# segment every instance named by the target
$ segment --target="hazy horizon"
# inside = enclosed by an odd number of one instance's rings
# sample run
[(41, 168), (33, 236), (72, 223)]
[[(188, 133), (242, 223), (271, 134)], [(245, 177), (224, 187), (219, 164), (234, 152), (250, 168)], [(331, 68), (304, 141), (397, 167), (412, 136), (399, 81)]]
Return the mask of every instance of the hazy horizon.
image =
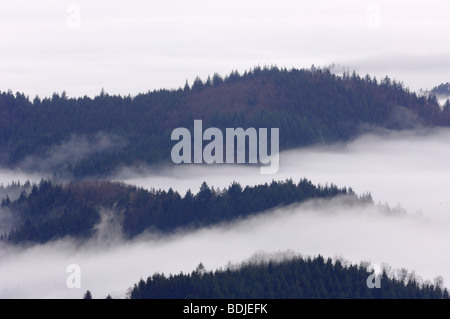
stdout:
[(237, 1), (217, 2), (198, 0), (187, 3), (181, 0), (161, 1), (130, 1), (126, 3), (81, 0), (76, 2), (49, 0), (35, 2), (24, 0), (5, 3), (0, 13), (0, 70), (3, 75), (0, 79), (0, 91), (22, 92), (30, 96), (51, 97), (54, 92), (61, 93), (65, 91), (69, 97), (95, 96), (104, 88), (109, 94), (134, 95), (157, 89), (176, 89), (184, 86), (186, 79), (192, 84), (197, 75), (204, 79), (216, 72), (225, 75), (234, 70), (242, 72), (256, 66), (273, 65), (289, 68), (308, 68), (312, 65), (323, 67), (335, 63), (364, 75), (368, 73), (379, 78), (387, 75), (402, 82), (412, 90), (430, 89), (436, 85), (450, 81), (450, 43), (446, 41), (450, 23), (447, 14), (450, 10), (450, 3), (444, 0), (384, 1), (289, 1)]

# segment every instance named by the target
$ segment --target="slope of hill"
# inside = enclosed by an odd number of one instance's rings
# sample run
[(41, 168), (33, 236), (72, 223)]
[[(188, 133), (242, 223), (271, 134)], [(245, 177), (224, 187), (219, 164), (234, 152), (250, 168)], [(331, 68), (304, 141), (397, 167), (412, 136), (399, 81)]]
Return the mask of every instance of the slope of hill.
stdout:
[(217, 74), (203, 82), (198, 77), (191, 86), (186, 85), (184, 89), (154, 91), (134, 96), (111, 96), (104, 92), (92, 99), (87, 97), (69, 98), (64, 94), (55, 94), (50, 98), (35, 98), (31, 101), (21, 93), (0, 92), (0, 165), (4, 166), (71, 174), (77, 177), (108, 174), (118, 167), (147, 163), (170, 162), (170, 152), (174, 143), (169, 136), (176, 127), (193, 128), (193, 119), (202, 119), (205, 127), (280, 128), (280, 150), (319, 143), (327, 143), (347, 140), (375, 126), (393, 129), (402, 129), (420, 126), (448, 126), (450, 122), (450, 110), (441, 110), (435, 100), (419, 96), (386, 77), (380, 81), (368, 76), (362, 77), (354, 73), (340, 77), (327, 70), (283, 69), (258, 67), (241, 75), (234, 71), (224, 78)]
[(171, 275), (167, 277), (161, 274), (156, 274), (150, 277), (145, 281), (141, 279), (129, 292), (129, 298), (134, 299), (231, 299), (347, 299), (351, 298), (366, 299), (449, 299), (448, 290), (440, 285), (428, 282), (422, 283), (413, 275), (403, 271), (400, 276), (393, 276), (384, 269), (379, 278), (380, 289), (374, 288), (370, 289), (367, 285), (367, 278), (373, 274), (368, 264), (354, 265), (344, 265), (340, 260), (334, 261), (319, 256), (314, 258), (308, 258), (296, 257), (289, 260), (247, 263), (236, 268), (206, 272), (200, 263), (196, 271), (186, 274)]
[(160, 233), (169, 233), (181, 228), (197, 228), (235, 220), (259, 213), (274, 207), (303, 202), (309, 199), (330, 198), (340, 195), (347, 195), (350, 202), (372, 203), (370, 195), (358, 196), (350, 189), (337, 187), (333, 185), (324, 187), (314, 185), (304, 178), (297, 185), (291, 180), (242, 188), (240, 184), (234, 183), (224, 190), (218, 190), (203, 183), (197, 195), (188, 190), (184, 197), (173, 191), (151, 191), (115, 182), (101, 181), (87, 181), (69, 184), (65, 186), (55, 185), (48, 181), (42, 180), (39, 185), (33, 185), (30, 195), (23, 191), (18, 200), (3, 199), (0, 208), (0, 215), (6, 211), (16, 219), (14, 227), (0, 236), (2, 240), (12, 243), (43, 243), (69, 236), (76, 239), (88, 239), (96, 235), (96, 226), (106, 217), (108, 223), (118, 225), (117, 229), (128, 239), (136, 236), (147, 230)]

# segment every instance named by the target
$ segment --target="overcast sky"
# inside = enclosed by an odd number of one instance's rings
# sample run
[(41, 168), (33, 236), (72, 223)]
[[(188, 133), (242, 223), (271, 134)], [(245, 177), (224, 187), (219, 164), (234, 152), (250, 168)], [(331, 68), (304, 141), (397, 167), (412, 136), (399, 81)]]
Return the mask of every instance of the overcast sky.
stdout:
[(243, 71), (257, 65), (277, 65), (281, 67), (297, 67), (324, 66), (333, 62), (354, 68), (362, 74), (368, 73), (379, 76), (387, 74), (402, 81), (412, 89), (430, 88), (442, 82), (450, 81), (450, 18), (450, 2), (445, 0), (411, 1), (296, 1), (237, 0), (219, 1), (213, 0), (110, 1), (2, 0), (0, 14), (0, 91), (24, 92), (32, 97), (38, 93), (41, 97), (65, 90), (69, 96), (96, 95), (104, 87), (107, 92), (113, 94), (135, 94), (161, 88), (179, 88), (187, 78), (191, 83), (197, 74), (203, 78), (215, 72), (226, 74), (235, 69)]

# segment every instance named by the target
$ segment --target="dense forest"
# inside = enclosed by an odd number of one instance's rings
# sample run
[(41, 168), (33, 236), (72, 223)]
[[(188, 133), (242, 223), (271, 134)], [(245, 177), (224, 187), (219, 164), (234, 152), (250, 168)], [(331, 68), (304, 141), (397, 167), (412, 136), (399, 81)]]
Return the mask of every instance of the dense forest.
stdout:
[(450, 108), (441, 109), (434, 95), (420, 96), (388, 77), (378, 80), (369, 76), (362, 77), (355, 73), (339, 76), (326, 69), (280, 69), (276, 67), (256, 67), (240, 75), (236, 70), (224, 78), (217, 74), (205, 80), (198, 78), (190, 85), (174, 90), (163, 89), (132, 96), (110, 95), (103, 91), (94, 98), (86, 97), (70, 98), (64, 93), (44, 98), (30, 98), (21, 93), (0, 92), (0, 167), (19, 167), (26, 170), (44, 170), (59, 174), (70, 174), (70, 177), (105, 176), (119, 167), (162, 162), (170, 162), (170, 151), (174, 144), (170, 137), (172, 130), (178, 127), (185, 127), (192, 130), (194, 118), (202, 120), (204, 127), (231, 128), (280, 128), (280, 150), (318, 143), (328, 143), (347, 140), (373, 127), (403, 129), (421, 126), (450, 126)]
[(172, 189), (151, 191), (117, 182), (103, 181), (87, 181), (70, 183), (62, 186), (43, 179), (39, 184), (32, 184), (29, 194), (23, 190), (18, 199), (12, 201), (7, 197), (1, 201), (0, 214), (6, 210), (19, 220), (9, 232), (1, 235), (2, 240), (13, 243), (43, 243), (68, 236), (80, 239), (88, 239), (95, 235), (95, 227), (101, 220), (103, 211), (108, 211), (111, 221), (118, 223), (125, 237), (132, 238), (146, 231), (169, 233), (181, 228), (194, 228), (228, 222), (280, 206), (303, 202), (310, 199), (330, 198), (344, 194), (349, 202), (372, 203), (370, 193), (359, 197), (351, 189), (339, 188), (334, 185), (316, 186), (306, 179), (302, 179), (297, 184), (290, 180), (242, 188), (240, 184), (234, 183), (225, 189), (220, 190), (203, 183), (199, 191), (194, 195), (189, 189), (183, 197)]
[(295, 257), (284, 261), (248, 262), (240, 266), (207, 272), (201, 263), (193, 273), (166, 276), (156, 273), (145, 281), (142, 279), (130, 289), (128, 297), (132, 299), (272, 299), (345, 299), (353, 298), (362, 299), (449, 299), (449, 293), (438, 277), (433, 284), (429, 282), (422, 282), (413, 274), (403, 269), (395, 273), (388, 267), (383, 268), (379, 278), (380, 289), (376, 288), (369, 289), (367, 285), (367, 278), (372, 275), (373, 271), (368, 263), (362, 263), (358, 265), (351, 264), (347, 265), (340, 260), (325, 259), (320, 255), (314, 258)]

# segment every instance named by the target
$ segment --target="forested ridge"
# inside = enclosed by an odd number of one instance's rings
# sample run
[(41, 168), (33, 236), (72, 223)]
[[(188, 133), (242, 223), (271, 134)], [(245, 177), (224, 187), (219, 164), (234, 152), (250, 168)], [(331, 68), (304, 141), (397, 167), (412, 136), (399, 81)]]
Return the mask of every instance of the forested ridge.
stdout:
[(326, 69), (288, 69), (256, 67), (240, 75), (236, 70), (224, 78), (217, 74), (205, 80), (198, 78), (190, 85), (174, 90), (163, 89), (131, 96), (110, 95), (103, 91), (94, 98), (84, 97), (70, 98), (64, 93), (44, 98), (30, 98), (21, 93), (0, 92), (0, 165), (6, 167), (19, 167), (30, 170), (46, 169), (52, 172), (67, 172), (76, 177), (99, 176), (113, 172), (117, 167), (170, 161), (170, 150), (174, 144), (169, 135), (177, 126), (192, 129), (194, 119), (203, 120), (204, 127), (230, 128), (280, 128), (280, 150), (319, 143), (328, 143), (347, 140), (375, 126), (392, 129), (399, 129), (450, 125), (450, 111), (448, 107), (441, 109), (435, 96), (420, 96), (388, 77), (378, 80), (373, 77), (346, 73), (342, 76), (335, 75)]
[(379, 278), (380, 288), (368, 288), (366, 279), (374, 273), (369, 263), (353, 264), (346, 265), (343, 261), (326, 259), (319, 255), (315, 258), (297, 257), (281, 261), (271, 260), (263, 262), (247, 262), (240, 266), (212, 271), (206, 271), (201, 263), (193, 273), (171, 275), (167, 276), (157, 273), (145, 280), (142, 279), (130, 289), (128, 297), (134, 299), (304, 299), (449, 299), (448, 290), (442, 286), (442, 280), (437, 278), (434, 283), (429, 282), (423, 282), (416, 276), (405, 269), (395, 272), (387, 266), (383, 269)]
[(2, 200), (0, 210), (7, 210), (15, 216), (18, 221), (10, 231), (0, 236), (2, 240), (12, 243), (43, 243), (69, 236), (76, 239), (89, 239), (95, 235), (95, 227), (101, 220), (101, 209), (111, 212), (110, 217), (118, 223), (125, 237), (130, 239), (146, 231), (161, 233), (169, 233), (182, 228), (191, 229), (232, 221), (265, 211), (272, 208), (303, 202), (310, 199), (330, 198), (340, 195), (346, 195), (347, 200), (359, 203), (373, 203), (370, 195), (357, 196), (351, 189), (339, 188), (335, 185), (315, 186), (309, 180), (303, 179), (296, 183), (290, 180), (262, 184), (243, 188), (239, 183), (233, 183), (228, 188), (220, 190), (203, 183), (196, 195), (189, 190), (183, 196), (172, 190), (148, 190), (118, 182), (102, 181), (87, 181), (72, 183), (62, 186), (45, 180), (31, 186), (27, 182), (27, 187), (32, 189), (28, 193), (23, 190), (18, 199), (11, 201), (8, 197)]

